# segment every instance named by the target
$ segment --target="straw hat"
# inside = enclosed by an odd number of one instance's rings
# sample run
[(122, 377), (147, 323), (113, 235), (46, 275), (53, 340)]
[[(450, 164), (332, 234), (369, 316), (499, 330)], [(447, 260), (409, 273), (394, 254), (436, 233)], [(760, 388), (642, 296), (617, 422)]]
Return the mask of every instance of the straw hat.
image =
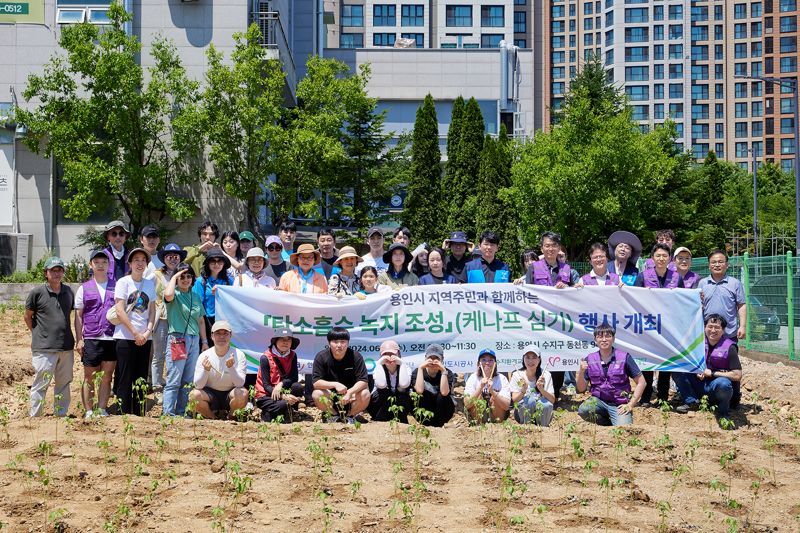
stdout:
[(290, 263), (295, 266), (298, 266), (298, 255), (303, 254), (314, 253), (314, 264), (318, 264), (321, 260), (321, 256), (319, 252), (313, 245), (307, 243), (305, 244), (301, 244), (295, 252), (290, 255)]
[(353, 247), (349, 246), (346, 246), (340, 249), (340, 253), (337, 259), (333, 264), (340, 267), (340, 262), (344, 259), (352, 258), (356, 258), (357, 264), (363, 262), (363, 258), (358, 255)]

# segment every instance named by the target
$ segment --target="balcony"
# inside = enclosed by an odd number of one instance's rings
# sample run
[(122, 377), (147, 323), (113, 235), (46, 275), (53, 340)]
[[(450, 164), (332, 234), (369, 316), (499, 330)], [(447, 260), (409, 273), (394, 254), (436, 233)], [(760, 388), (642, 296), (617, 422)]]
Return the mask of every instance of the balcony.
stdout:
[(286, 74), (286, 84), (293, 98), (296, 93), (296, 68), (279, 12), (268, 10), (266, 3), (262, 3), (259, 9), (251, 14), (251, 23), (256, 23), (261, 33), (260, 45), (269, 50), (269, 57), (280, 61)]

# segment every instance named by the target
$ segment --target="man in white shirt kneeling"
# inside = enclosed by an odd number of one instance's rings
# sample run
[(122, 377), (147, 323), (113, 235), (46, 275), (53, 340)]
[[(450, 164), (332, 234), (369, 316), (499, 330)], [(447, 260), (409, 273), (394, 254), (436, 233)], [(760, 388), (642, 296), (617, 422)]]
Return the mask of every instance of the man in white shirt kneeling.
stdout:
[(194, 405), (194, 412), (208, 419), (215, 419), (220, 412), (232, 413), (246, 406), (248, 395), (244, 385), (246, 374), (246, 356), (238, 349), (230, 345), (232, 329), (229, 323), (223, 320), (215, 322), (211, 330), (214, 346), (201, 353), (198, 360), (194, 376), (194, 389), (190, 392), (189, 399), (190, 406)]

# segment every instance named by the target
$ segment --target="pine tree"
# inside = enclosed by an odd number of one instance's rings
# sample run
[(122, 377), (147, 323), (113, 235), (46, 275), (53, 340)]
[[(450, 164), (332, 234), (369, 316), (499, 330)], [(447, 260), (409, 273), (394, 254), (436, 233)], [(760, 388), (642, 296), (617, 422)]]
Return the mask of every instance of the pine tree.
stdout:
[(439, 237), (441, 222), (440, 204), (441, 176), (441, 155), (438, 144), (438, 125), (433, 98), (429, 93), (417, 113), (412, 138), (411, 156), (412, 162), (411, 174), (407, 187), (407, 194), (402, 219), (403, 224), (411, 229), (415, 241), (433, 243)]
[(451, 189), (453, 180), (458, 164), (458, 150), (463, 122), (463, 118), (465, 103), (462, 96), (458, 96), (453, 105), (451, 116), (451, 122), (448, 130), (446, 147), (447, 157), (446, 171), (443, 181), (443, 188), (445, 192)]
[(449, 183), (450, 189), (443, 191), (446, 198), (450, 199), (447, 222), (447, 229), (452, 230), (462, 230), (471, 233), (475, 226), (475, 212), (476, 206), (474, 185), (478, 175), (481, 152), (483, 147), (484, 131), (484, 120), (479, 106), (475, 98), (470, 98), (464, 109), (456, 160), (457, 164), (452, 179)]

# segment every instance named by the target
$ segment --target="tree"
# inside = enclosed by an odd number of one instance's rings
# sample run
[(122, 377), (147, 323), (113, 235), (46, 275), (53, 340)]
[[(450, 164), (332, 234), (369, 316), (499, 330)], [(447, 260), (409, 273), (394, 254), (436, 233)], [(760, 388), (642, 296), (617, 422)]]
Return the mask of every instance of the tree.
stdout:
[(248, 227), (258, 232), (258, 206), (262, 201), (264, 190), (269, 188), (269, 177), (276, 169), (274, 149), (282, 136), (284, 74), (278, 61), (269, 58), (269, 51), (260, 44), (261, 34), (256, 24), (252, 24), (245, 33), (234, 33), (235, 44), (229, 64), (212, 43), (207, 52), (208, 68), (206, 74), (207, 87), (203, 95), (203, 106), (205, 114), (205, 129), (209, 146), (209, 159), (214, 168), (211, 180), (213, 184), (223, 187), (226, 193), (246, 203)]
[[(624, 94), (615, 87), (608, 83), (606, 71), (598, 54), (591, 54), (581, 68), (578, 74), (571, 80), (569, 92), (565, 95), (563, 112), (574, 107), (576, 98), (588, 99), (590, 108), (597, 114), (612, 115), (622, 112), (626, 105)], [(562, 112), (555, 115), (560, 119)]]
[(31, 110), (17, 108), (15, 120), (27, 126), (29, 133), (23, 141), (33, 152), (55, 158), (64, 168), (63, 178), (68, 195), (60, 201), (67, 218), (82, 220), (112, 205), (129, 220), (135, 233), (145, 223), (166, 218), (182, 221), (193, 215), (198, 206), (188, 195), (187, 185), (204, 179), (203, 143), (199, 135), (201, 118), (196, 106), (198, 84), (188, 78), (174, 46), (166, 40), (156, 39), (152, 48), (153, 66), (148, 69), (149, 83), (144, 83), (145, 73), (136, 58), (142, 49), (136, 37), (127, 35), (122, 26), (132, 18), (118, 3), (112, 3), (108, 13), (110, 24), (103, 29), (93, 24), (64, 25), (58, 44), (66, 54), (53, 56), (42, 73), (30, 75), (23, 97), (40, 102)]
[(447, 228), (451, 230), (463, 230), (469, 234), (475, 226), (475, 213), (476, 203), (474, 197), (474, 184), (478, 174), (481, 152), (483, 145), (485, 126), (480, 108), (475, 98), (470, 98), (467, 102), (464, 109), (461, 129), (459, 134), (456, 164), (453, 168), (454, 174), (448, 181), (450, 189), (443, 192), (449, 200)]
[[(459, 95), (454, 102), (451, 113), (451, 121), (448, 129), (446, 146), (447, 158), (446, 168), (442, 182), (442, 207), (446, 215), (449, 213), (450, 203), (453, 199), (451, 191), (455, 190), (457, 180), (458, 158), (465, 103), (463, 97)], [(443, 227), (441, 233), (444, 238), (447, 234), (447, 227)]]
[(411, 172), (407, 186), (407, 194), (402, 219), (403, 225), (409, 227), (417, 240), (435, 243), (440, 236), (442, 219), (442, 214), (439, 208), (439, 196), (441, 188), (441, 155), (438, 143), (438, 123), (433, 98), (429, 93), (417, 111), (412, 138), (411, 157)]

